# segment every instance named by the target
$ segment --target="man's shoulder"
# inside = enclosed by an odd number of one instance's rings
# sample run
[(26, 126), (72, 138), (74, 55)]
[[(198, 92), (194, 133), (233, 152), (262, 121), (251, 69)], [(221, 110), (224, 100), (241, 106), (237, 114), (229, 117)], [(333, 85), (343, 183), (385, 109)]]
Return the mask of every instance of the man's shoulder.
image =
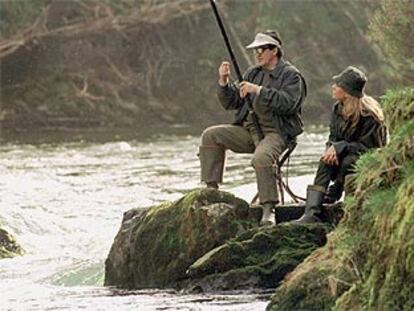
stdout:
[(289, 62), (287, 61), (285, 61), (284, 64), (284, 69), (285, 73), (289, 74), (293, 74), (295, 75), (297, 74), (302, 75), (298, 68)]
[(249, 76), (253, 74), (255, 74), (261, 70), (263, 69), (260, 66), (256, 65), (252, 66), (250, 66), (245, 72), (245, 76)]

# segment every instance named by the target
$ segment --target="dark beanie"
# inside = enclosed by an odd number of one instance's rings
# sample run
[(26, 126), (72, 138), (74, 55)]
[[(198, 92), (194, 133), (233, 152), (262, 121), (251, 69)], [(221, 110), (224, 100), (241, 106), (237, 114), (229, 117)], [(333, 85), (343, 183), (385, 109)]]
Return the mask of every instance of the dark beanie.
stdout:
[(343, 71), (339, 74), (333, 77), (334, 82), (350, 95), (359, 98), (363, 97), (364, 89), (367, 79), (366, 75), (359, 69), (353, 66), (349, 66)]

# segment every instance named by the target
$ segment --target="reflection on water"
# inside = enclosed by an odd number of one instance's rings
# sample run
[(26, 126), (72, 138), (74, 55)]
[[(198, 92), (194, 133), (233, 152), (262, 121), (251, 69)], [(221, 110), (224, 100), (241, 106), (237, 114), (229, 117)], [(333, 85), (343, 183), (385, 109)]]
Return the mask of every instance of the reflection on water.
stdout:
[[(117, 134), (111, 138), (86, 140), (82, 135), (78, 140), (73, 137), (63, 142), (51, 139), (14, 138), (10, 141), (3, 140), (0, 150), (0, 221), (4, 227), (14, 233), (26, 252), (24, 257), (0, 260), (0, 308), (15, 310), (66, 310), (70, 309), (129, 310), (133, 307), (142, 310), (264, 310), (269, 295), (241, 293), (192, 296), (169, 291), (118, 291), (100, 286), (103, 281), (104, 261), (120, 224), (123, 212), (133, 208), (149, 206), (167, 200), (175, 200), (191, 189), (199, 187), (199, 163), (196, 155), (199, 141), (198, 136), (179, 134), (147, 136), (143, 139), (133, 139), (131, 135), (122, 137)], [(303, 134), (290, 162), (290, 177), (314, 172), (327, 134)], [(255, 181), (254, 172), (250, 165), (250, 156), (228, 152), (224, 191)]]

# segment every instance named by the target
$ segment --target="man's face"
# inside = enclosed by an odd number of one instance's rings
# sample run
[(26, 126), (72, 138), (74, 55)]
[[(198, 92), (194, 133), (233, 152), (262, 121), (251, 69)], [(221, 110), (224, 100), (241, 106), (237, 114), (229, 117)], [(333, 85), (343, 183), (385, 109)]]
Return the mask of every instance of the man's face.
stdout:
[(277, 48), (273, 46), (261, 46), (263, 47), (258, 47), (253, 50), (254, 52), (256, 63), (258, 65), (265, 68), (270, 68), (275, 65), (275, 61), (277, 57)]

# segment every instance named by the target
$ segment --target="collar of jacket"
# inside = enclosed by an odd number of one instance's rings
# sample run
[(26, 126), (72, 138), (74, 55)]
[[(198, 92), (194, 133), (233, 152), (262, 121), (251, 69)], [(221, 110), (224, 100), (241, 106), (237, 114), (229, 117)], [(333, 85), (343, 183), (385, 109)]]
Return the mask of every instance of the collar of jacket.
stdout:
[(333, 108), (333, 109), (336, 114), (340, 114), (341, 111), (343, 106), (343, 103), (339, 101), (338, 101), (334, 103)]
[(275, 79), (277, 79), (282, 72), (285, 66), (285, 62), (283, 58), (280, 58), (275, 68), (270, 71), (270, 76), (271, 76)]

